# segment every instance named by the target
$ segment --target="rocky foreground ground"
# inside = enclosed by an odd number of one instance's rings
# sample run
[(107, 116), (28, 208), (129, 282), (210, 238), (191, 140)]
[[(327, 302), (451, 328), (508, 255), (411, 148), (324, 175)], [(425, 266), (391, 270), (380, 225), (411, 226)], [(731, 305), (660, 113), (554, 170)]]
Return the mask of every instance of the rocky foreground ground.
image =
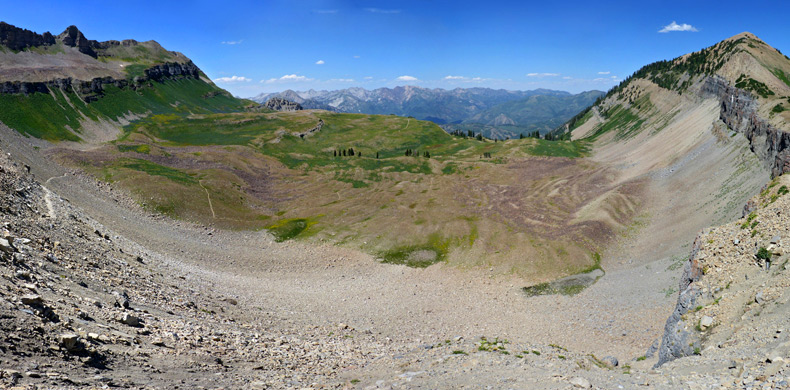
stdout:
[[(680, 336), (664, 338), (664, 345), (657, 354), (654, 347), (643, 356), (601, 356), (567, 347), (578, 343), (568, 338), (568, 344), (530, 343), (474, 333), (460, 334), (455, 337), (393, 340), (386, 334), (341, 323), (296, 320), (288, 313), (270, 311), (246, 301), (244, 294), (233, 294), (198, 275), (173, 266), (173, 260), (113, 232), (38, 182), (25, 168), (3, 153), (0, 157), (0, 365), (0, 388), (524, 388), (786, 388), (790, 328), (787, 303), (790, 274), (786, 262), (790, 196), (786, 196), (788, 180), (781, 178), (756, 199), (743, 219), (700, 234), (681, 286), (680, 312), (667, 328)], [(657, 357), (691, 356), (670, 361), (654, 369)], [(757, 256), (761, 247), (771, 254), (771, 266)], [(684, 344), (670, 349), (680, 339)]]

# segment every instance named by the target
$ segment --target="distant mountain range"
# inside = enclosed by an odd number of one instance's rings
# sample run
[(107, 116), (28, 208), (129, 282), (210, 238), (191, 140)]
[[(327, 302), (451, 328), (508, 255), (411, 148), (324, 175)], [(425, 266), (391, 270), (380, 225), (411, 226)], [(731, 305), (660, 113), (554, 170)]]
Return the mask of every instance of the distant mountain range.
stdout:
[(249, 99), (263, 104), (272, 97), (282, 98), (298, 103), (306, 109), (321, 109), (340, 112), (408, 116), (437, 123), (448, 131), (458, 130), (482, 132), (484, 136), (500, 138), (515, 137), (522, 133), (534, 131), (547, 132), (560, 125), (591, 104), (604, 93), (600, 91), (589, 91), (574, 95), (563, 91), (540, 89), (528, 91), (510, 91), (501, 89), (479, 88), (433, 89), (414, 86), (400, 86), (393, 88), (380, 88), (373, 90), (354, 88), (331, 91), (298, 91), (288, 90), (277, 93), (264, 93)]

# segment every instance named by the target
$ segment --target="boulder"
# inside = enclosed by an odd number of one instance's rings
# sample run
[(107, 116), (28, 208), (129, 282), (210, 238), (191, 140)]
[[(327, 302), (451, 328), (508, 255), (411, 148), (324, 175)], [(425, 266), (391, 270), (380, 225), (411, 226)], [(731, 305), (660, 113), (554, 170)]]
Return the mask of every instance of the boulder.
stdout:
[(21, 297), (21, 302), (24, 304), (32, 306), (39, 306), (43, 305), (43, 300), (39, 295), (33, 294), (29, 294)]
[(570, 382), (573, 386), (577, 388), (588, 389), (592, 387), (591, 383), (586, 379), (581, 377), (575, 377), (570, 380)]
[(71, 333), (61, 334), (59, 338), (60, 345), (65, 349), (70, 352), (75, 351), (79, 349), (79, 336)]

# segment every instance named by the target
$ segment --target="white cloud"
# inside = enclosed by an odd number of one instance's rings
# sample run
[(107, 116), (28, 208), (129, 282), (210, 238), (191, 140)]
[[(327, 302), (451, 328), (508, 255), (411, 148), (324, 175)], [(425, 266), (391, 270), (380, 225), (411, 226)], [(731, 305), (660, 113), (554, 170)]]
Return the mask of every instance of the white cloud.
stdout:
[(569, 76), (564, 76), (563, 79), (567, 80), (571, 80), (573, 78)]
[(222, 77), (214, 79), (213, 81), (217, 82), (226, 83), (245, 82), (249, 82), (253, 80), (250, 79), (242, 76), (237, 76), (235, 75), (231, 77)]
[(444, 81), (449, 81), (458, 82), (458, 81), (466, 83), (473, 82), (478, 82), (489, 81), (493, 79), (491, 79), (479, 77), (475, 77), (457, 76), (449, 75), (443, 78)]
[(525, 76), (530, 77), (552, 77), (559, 76), (559, 73), (529, 73)]
[(313, 13), (320, 14), (335, 14), (339, 11), (335, 9), (327, 9), (325, 10), (313, 10)]
[(268, 83), (266, 84), (276, 83), (299, 82), (306, 82), (313, 81), (314, 79), (294, 74), (286, 75), (279, 78), (273, 78), (266, 80), (261, 80), (262, 83)]
[(402, 11), (398, 9), (390, 9), (370, 8), (369, 8), (364, 9), (368, 12), (372, 13), (387, 14), (398, 14)]
[(374, 78), (371, 76), (367, 76), (363, 78), (366, 80), (371, 80)]
[(241, 44), (243, 41), (243, 39), (235, 41), (222, 41), (221, 44), (230, 45), (234, 45)]
[(325, 64), (325, 61), (323, 60), (319, 60), (314, 64), (318, 65), (322, 65)]
[(611, 73), (610, 71), (601, 71), (597, 73), (600, 75), (607, 75)]
[(356, 81), (353, 79), (346, 79), (340, 78), (338, 79), (331, 79), (327, 80), (327, 82), (334, 83), (352, 83)]
[(415, 77), (406, 75), (402, 75), (404, 76), (397, 77), (396, 80), (401, 81), (415, 81), (419, 80)]
[(353, 57), (354, 59), (358, 59), (361, 57), (358, 55), (354, 55)]
[(669, 25), (665, 26), (657, 32), (661, 33), (665, 33), (678, 31), (680, 32), (684, 31), (693, 32), (697, 32), (697, 29), (691, 25), (687, 24), (677, 24), (674, 20)]

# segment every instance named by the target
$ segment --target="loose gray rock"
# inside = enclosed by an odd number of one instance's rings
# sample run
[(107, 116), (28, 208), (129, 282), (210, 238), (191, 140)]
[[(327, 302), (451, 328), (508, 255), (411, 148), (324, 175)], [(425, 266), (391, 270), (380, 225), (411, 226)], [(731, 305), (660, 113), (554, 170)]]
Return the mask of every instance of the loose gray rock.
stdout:
[(700, 328), (704, 330), (710, 327), (713, 323), (713, 318), (709, 316), (703, 316), (701, 320), (700, 321)]
[(29, 294), (21, 297), (21, 302), (24, 304), (32, 306), (38, 306), (43, 305), (43, 300), (39, 295), (33, 294)]
[(123, 313), (121, 317), (120, 318), (120, 322), (133, 327), (137, 327), (141, 326), (141, 321), (139, 317), (132, 315), (128, 313)]
[(8, 253), (12, 253), (14, 252), (14, 248), (10, 245), (9, 241), (3, 238), (0, 238), (0, 251), (2, 251)]
[(617, 358), (613, 356), (607, 356), (603, 358), (602, 361), (611, 367), (617, 367), (619, 366), (619, 362)]
[(69, 334), (64, 334), (60, 335), (59, 341), (61, 346), (65, 349), (70, 352), (75, 351), (78, 349), (79, 336), (75, 334), (67, 333)]
[(592, 387), (591, 383), (586, 379), (581, 377), (575, 377), (570, 380), (570, 383), (575, 387), (580, 388), (587, 389)]

